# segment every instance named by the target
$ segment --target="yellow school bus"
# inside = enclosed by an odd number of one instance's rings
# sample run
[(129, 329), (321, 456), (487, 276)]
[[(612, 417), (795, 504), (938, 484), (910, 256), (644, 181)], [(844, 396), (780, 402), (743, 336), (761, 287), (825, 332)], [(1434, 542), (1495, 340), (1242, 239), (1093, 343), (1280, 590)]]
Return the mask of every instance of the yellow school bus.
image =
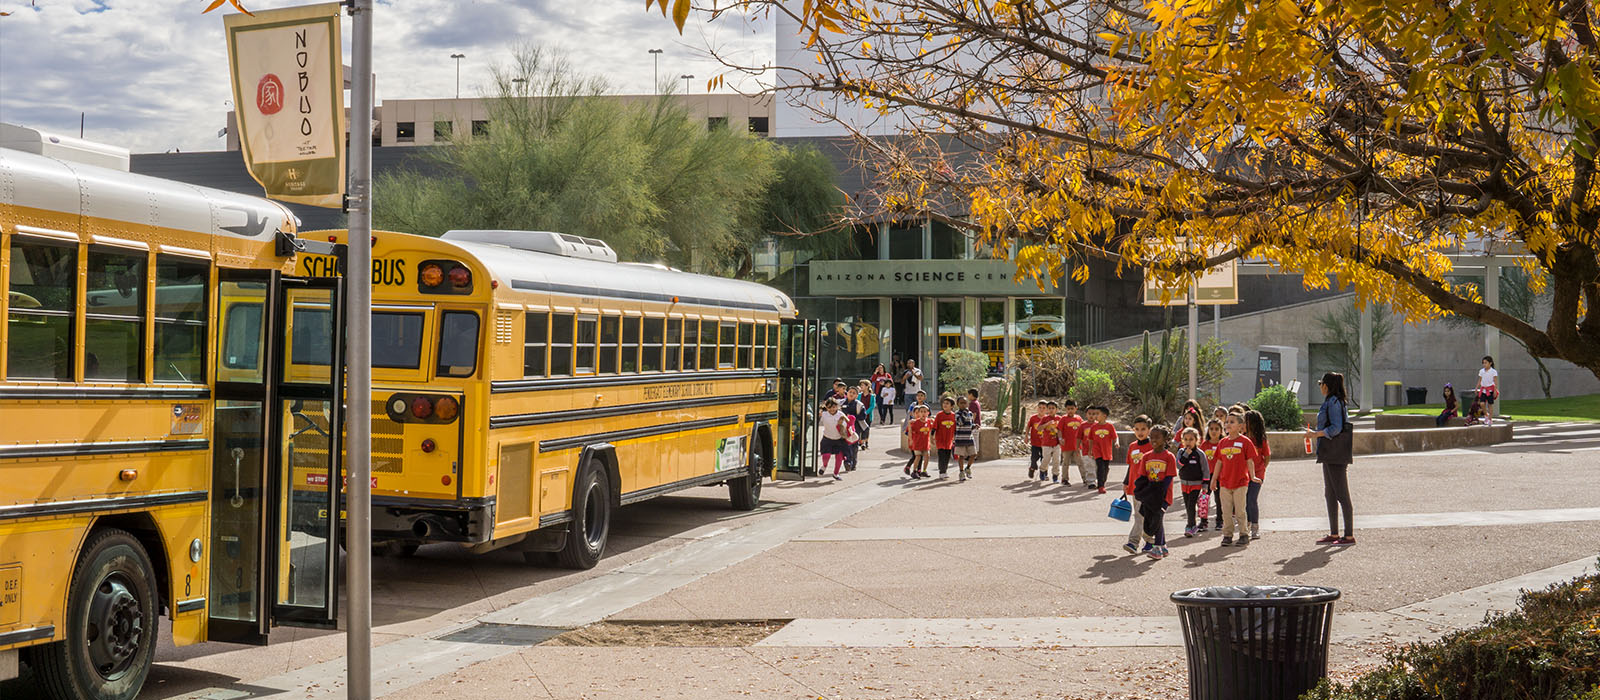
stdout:
[[(283, 309), (338, 300), (336, 279), (295, 275), (296, 252), (333, 246), (301, 239), (287, 209), (263, 199), (130, 174), (126, 152), (0, 124), (0, 318), (0, 574), (0, 682), (15, 676), (25, 663), (48, 695), (63, 700), (132, 700), (149, 674), (162, 614), (177, 645), (213, 640), (260, 644), (275, 623), (331, 628), (336, 616), (337, 549), (328, 510), (337, 507), (337, 488), (290, 488), (285, 468), (313, 458), (307, 416), (334, 416), (341, 403), (334, 358), (292, 354), (313, 338), (336, 348), (337, 313), (291, 318)], [(322, 434), (322, 472), (338, 467)], [(311, 513), (291, 521), (291, 510)]]
[[(792, 371), (780, 378), (780, 344), (798, 358), (809, 327), (814, 365), (816, 328), (796, 322), (796, 308), (787, 296), (765, 285), (681, 272), (658, 265), (618, 262), (613, 250), (598, 240), (549, 231), (451, 231), (438, 238), (379, 232), (373, 243), (372, 513), (375, 550), (409, 555), (421, 544), (452, 541), (481, 552), (511, 546), (533, 563), (554, 559), (566, 567), (592, 568), (604, 552), (614, 508), (695, 486), (726, 484), (733, 508), (755, 508), (765, 476), (803, 475), (809, 437), (789, 424), (809, 410), (798, 397), (814, 393), (814, 372)], [(338, 256), (307, 252), (298, 255), (296, 272), (312, 277), (339, 270)], [(295, 466), (294, 483), (319, 486), (329, 480), (320, 457), (307, 456), (309, 467)], [(304, 237), (344, 245), (345, 231), (310, 232)], [(323, 302), (307, 298), (290, 315), (321, 313)], [(314, 417), (305, 430), (329, 431), (327, 421)], [(298, 332), (291, 329), (288, 345), (300, 348)]]

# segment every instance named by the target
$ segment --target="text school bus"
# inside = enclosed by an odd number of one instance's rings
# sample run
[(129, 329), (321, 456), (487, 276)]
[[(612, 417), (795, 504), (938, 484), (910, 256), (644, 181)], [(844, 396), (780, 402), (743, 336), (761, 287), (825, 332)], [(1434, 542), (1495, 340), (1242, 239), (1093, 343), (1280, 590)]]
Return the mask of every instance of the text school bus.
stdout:
[[(532, 561), (555, 559), (567, 567), (591, 568), (603, 554), (613, 509), (697, 485), (727, 484), (733, 508), (752, 509), (759, 499), (763, 475), (777, 467), (776, 450), (791, 444), (779, 426), (779, 337), (803, 337), (789, 298), (765, 285), (680, 272), (658, 265), (620, 263), (604, 242), (566, 234), (526, 231), (450, 231), (440, 239), (380, 232), (373, 250), (373, 526), (375, 547), (406, 553), (429, 542), (457, 542), (482, 552), (512, 546)], [(296, 269), (303, 274), (324, 274), (339, 267), (331, 256), (301, 253)], [(295, 483), (322, 484), (324, 458), (310, 458), (310, 467), (295, 469)], [(306, 233), (343, 245), (344, 231)], [(804, 412), (784, 404), (784, 425)], [(287, 344), (300, 349), (302, 341), (291, 325)], [(304, 312), (315, 313), (319, 303), (308, 299)]]

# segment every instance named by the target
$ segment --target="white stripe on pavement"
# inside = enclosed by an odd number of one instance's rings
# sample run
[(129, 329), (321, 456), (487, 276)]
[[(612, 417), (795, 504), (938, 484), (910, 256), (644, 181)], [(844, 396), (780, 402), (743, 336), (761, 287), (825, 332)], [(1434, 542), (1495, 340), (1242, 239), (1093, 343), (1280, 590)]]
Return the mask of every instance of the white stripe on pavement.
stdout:
[[(795, 537), (795, 541), (811, 542), (946, 539), (1008, 539), (1065, 537), (1124, 536), (1128, 533), (1128, 523), (1109, 519), (1091, 522), (890, 527), (828, 528)], [(1566, 508), (1560, 509), (1497, 511), (1477, 511), (1375, 515), (1361, 515), (1358, 529), (1400, 529), (1430, 527), (1496, 526), (1600, 521), (1600, 508)], [(1317, 532), (1326, 530), (1328, 522), (1325, 517), (1266, 518), (1262, 523), (1262, 530), (1288, 532)], [(1182, 519), (1183, 513), (1175, 510), (1167, 512), (1167, 519)]]

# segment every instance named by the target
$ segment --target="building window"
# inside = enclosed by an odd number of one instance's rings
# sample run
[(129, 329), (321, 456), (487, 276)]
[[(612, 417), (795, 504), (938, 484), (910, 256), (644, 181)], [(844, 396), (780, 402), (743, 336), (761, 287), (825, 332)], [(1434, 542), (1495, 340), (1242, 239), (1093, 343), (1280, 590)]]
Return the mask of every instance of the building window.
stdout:
[(923, 227), (921, 221), (904, 221), (888, 224), (889, 252), (889, 259), (899, 260), (916, 259), (923, 259)]
[(931, 226), (932, 230), (932, 258), (941, 260), (962, 259), (966, 257), (970, 244), (962, 232), (954, 227), (939, 221), (934, 221)]
[(748, 117), (748, 128), (750, 132), (764, 136), (769, 133), (769, 117)]
[(453, 122), (448, 120), (440, 120), (434, 122), (433, 131), (435, 141), (446, 141), (450, 140), (453, 134)]
[(471, 125), (471, 132), (474, 137), (484, 137), (488, 136), (489, 130), (489, 120), (472, 120)]
[(728, 118), (724, 116), (722, 117), (708, 117), (707, 122), (708, 130), (724, 130), (728, 128)]
[(415, 122), (396, 122), (396, 138), (397, 142), (415, 142)]

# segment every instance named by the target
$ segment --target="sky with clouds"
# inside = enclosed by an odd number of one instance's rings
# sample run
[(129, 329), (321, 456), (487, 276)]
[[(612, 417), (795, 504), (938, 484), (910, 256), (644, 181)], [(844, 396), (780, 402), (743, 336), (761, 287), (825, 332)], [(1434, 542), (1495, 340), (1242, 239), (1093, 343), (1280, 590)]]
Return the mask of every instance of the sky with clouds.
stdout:
[[(221, 150), (225, 141), (217, 136), (230, 106), (222, 10), (202, 15), (207, 0), (0, 0), (0, 10), (13, 13), (0, 19), (0, 121), (76, 135), (81, 113), (85, 115), (85, 137), (142, 152)], [(519, 45), (534, 44), (559, 51), (581, 70), (605, 77), (617, 93), (650, 93), (653, 81), (652, 48), (661, 48), (660, 76), (694, 75), (692, 91), (704, 92), (706, 79), (723, 71), (707, 54), (708, 48), (760, 65), (773, 60), (773, 22), (762, 18), (711, 24), (692, 16), (682, 34), (656, 10), (645, 11), (643, 0), (379, 0), (375, 15), (374, 50), (379, 100), (450, 97), (456, 92), (454, 52), (467, 54), (460, 67), (462, 97), (484, 94), (492, 65), (506, 64)], [(251, 10), (305, 4), (305, 0), (244, 0)], [(343, 27), (348, 64), (349, 19)]]

